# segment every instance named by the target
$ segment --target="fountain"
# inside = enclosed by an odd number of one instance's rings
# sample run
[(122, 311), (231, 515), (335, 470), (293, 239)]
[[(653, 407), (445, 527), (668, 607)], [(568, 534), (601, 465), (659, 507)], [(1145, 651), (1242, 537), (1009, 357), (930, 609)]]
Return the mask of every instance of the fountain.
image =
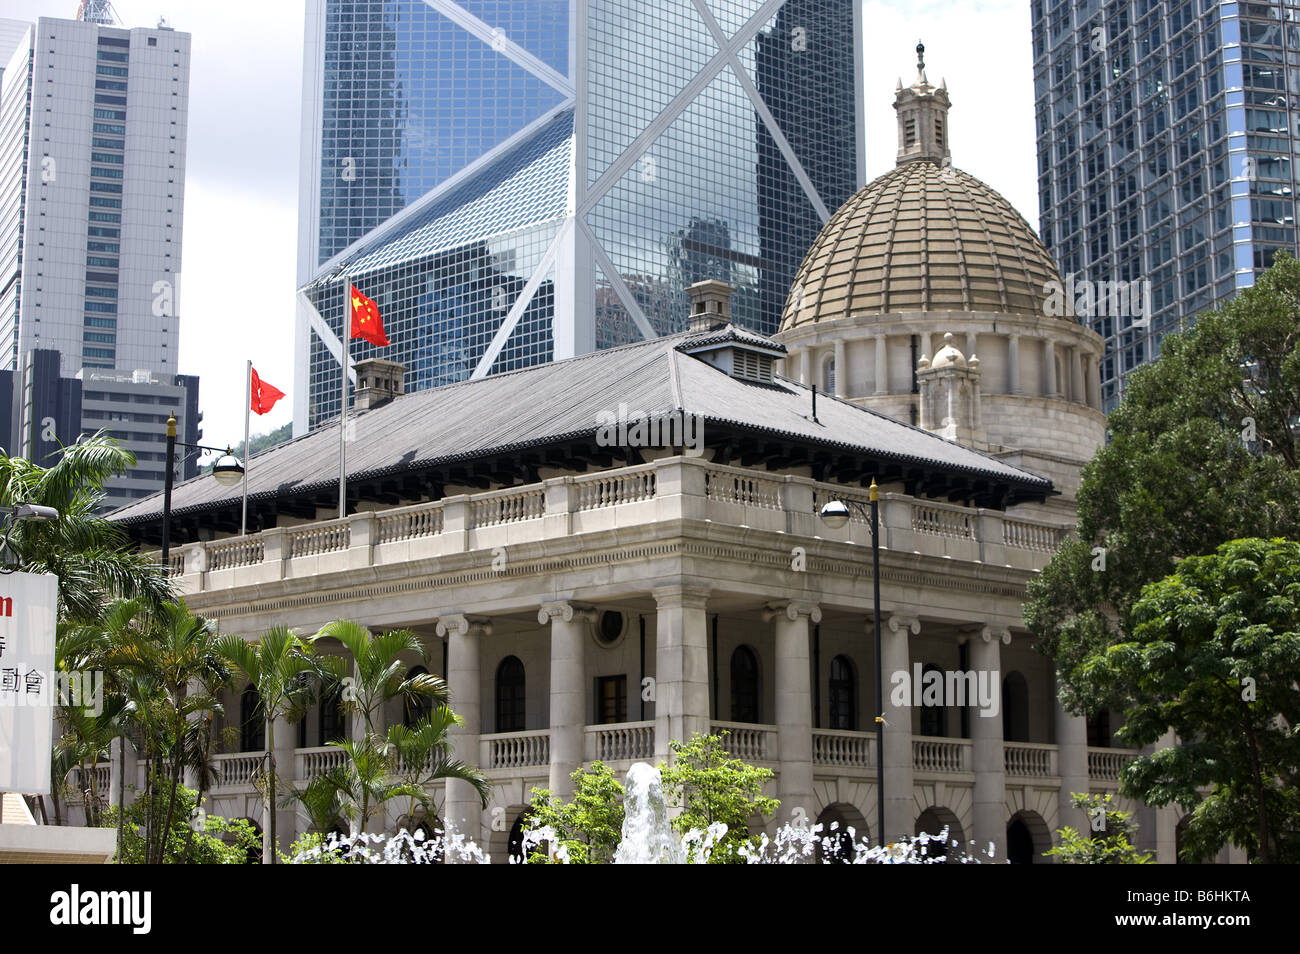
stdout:
[(625, 789), (622, 839), (614, 858), (614, 864), (679, 864), (685, 862), (683, 849), (671, 829), (663, 794), (662, 779), (659, 770), (644, 762), (637, 762), (629, 768)]

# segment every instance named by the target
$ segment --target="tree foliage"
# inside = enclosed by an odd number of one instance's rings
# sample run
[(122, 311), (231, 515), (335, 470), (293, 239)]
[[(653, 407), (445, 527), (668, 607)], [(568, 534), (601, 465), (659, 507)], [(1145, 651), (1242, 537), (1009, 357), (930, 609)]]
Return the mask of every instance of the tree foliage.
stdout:
[(720, 735), (701, 735), (695, 732), (689, 741), (672, 740), (669, 745), (674, 757), (670, 764), (660, 766), (665, 800), (670, 809), (679, 807), (680, 813), (673, 820), (674, 830), (681, 834), (693, 829), (705, 830), (716, 821), (726, 824), (729, 829), (713, 850), (709, 863), (744, 863), (739, 851), (743, 845), (756, 845), (747, 828), (753, 816), (771, 817), (779, 806), (778, 800), (762, 795), (764, 786), (774, 777), (772, 770), (756, 767), (730, 756), (722, 744), (725, 731)]
[(1108, 418), (1110, 441), (1083, 470), (1077, 537), (1067, 542), (1029, 587), (1025, 616), (1043, 651), (1054, 659), (1062, 675), (1062, 701), (1074, 712), (1125, 707), (1132, 685), (1102, 685), (1089, 676), (1096, 656), (1132, 633), (1132, 609), (1143, 587), (1170, 574), (1179, 558), (1210, 553), (1223, 542), (1244, 537), (1300, 537), (1300, 438), (1292, 428), (1300, 409), (1300, 262), (1280, 254), (1273, 267), (1220, 311), (1202, 315), (1189, 331), (1164, 337), (1159, 360), (1131, 373), (1122, 404)]
[[(227, 819), (207, 814), (197, 808), (197, 792), (181, 785), (172, 786), (168, 779), (158, 778), (153, 781), (148, 797), (142, 796), (126, 808), (121, 849), (118, 862), (126, 864), (162, 863), (171, 864), (249, 864), (256, 858), (260, 847), (260, 839), (251, 823), (244, 819)], [(146, 834), (150, 819), (164, 815), (169, 804), (178, 809), (171, 814), (165, 853), (156, 858)], [(118, 826), (117, 808), (113, 807), (107, 812), (105, 827)]]
[[(551, 845), (551, 849), (564, 846), (570, 864), (610, 863), (620, 842), (624, 816), (623, 800), (625, 789), (607, 765), (597, 759), (588, 769), (579, 769), (570, 775), (574, 785), (574, 797), (567, 803), (546, 789), (533, 789), (529, 824), (534, 827), (548, 827), (557, 833), (559, 845)], [(544, 863), (550, 859), (545, 846), (539, 846), (528, 858), (529, 863)]]
[[(1067, 825), (1058, 830), (1060, 844), (1044, 853), (1066, 864), (1150, 864), (1153, 856), (1137, 850), (1132, 843), (1132, 837), (1136, 834), (1137, 826), (1132, 820), (1132, 813), (1111, 807), (1112, 795), (1072, 793), (1073, 805), (1086, 813), (1090, 821), (1089, 831), (1082, 833)], [(1099, 828), (1093, 830), (1092, 819), (1100, 822)]]
[[(1260, 861), (1300, 861), (1300, 672), (1300, 543), (1282, 540), (1243, 539), (1221, 545), (1213, 555), (1183, 559), (1170, 577), (1146, 586), (1133, 609), (1133, 636), (1094, 658), (1089, 675), (1100, 686), (1132, 693), (1120, 739), (1134, 746), (1150, 745), (1170, 728), (1183, 740), (1179, 746), (1139, 758), (1123, 772), (1124, 791), (1155, 805), (1197, 806), (1188, 825), (1187, 853), (1202, 859), (1231, 841), (1258, 853)], [(1204, 799), (1200, 790), (1208, 786), (1212, 792)]]

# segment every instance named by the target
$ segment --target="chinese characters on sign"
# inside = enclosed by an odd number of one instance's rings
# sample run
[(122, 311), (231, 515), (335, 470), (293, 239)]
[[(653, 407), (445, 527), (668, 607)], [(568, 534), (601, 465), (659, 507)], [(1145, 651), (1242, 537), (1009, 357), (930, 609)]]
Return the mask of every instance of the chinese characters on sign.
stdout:
[(0, 656), (0, 791), (49, 794), (51, 782), (51, 754), (55, 695), (51, 690), (53, 679), (57, 601), (57, 581), (53, 575), (16, 572), (0, 576)]

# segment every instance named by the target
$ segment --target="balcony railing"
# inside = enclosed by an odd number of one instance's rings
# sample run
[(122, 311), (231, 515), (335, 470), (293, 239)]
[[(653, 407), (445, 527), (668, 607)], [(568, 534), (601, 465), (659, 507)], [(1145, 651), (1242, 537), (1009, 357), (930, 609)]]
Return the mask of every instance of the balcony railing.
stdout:
[(309, 781), (335, 768), (341, 767), (346, 763), (348, 756), (344, 750), (336, 746), (295, 749), (295, 778), (301, 781)]
[(873, 734), (853, 731), (814, 729), (812, 733), (813, 749), (813, 764), (832, 767), (876, 768), (875, 741)]
[[(836, 498), (866, 501), (862, 491), (795, 475), (777, 476), (682, 456), (585, 475), (552, 478), (537, 484), (352, 515), (347, 518), (269, 530), (243, 537), (191, 544), (173, 551), (169, 563), (184, 595), (375, 565), (396, 564), (499, 546), (512, 541), (532, 541), (675, 519), (708, 521), (813, 538), (869, 544), (869, 528), (861, 515), (853, 514), (845, 527), (831, 531), (816, 517), (824, 502)], [(1063, 526), (886, 492), (880, 498), (881, 544), (887, 549), (1036, 570), (1044, 566), (1065, 532)], [(231, 574), (210, 580), (210, 573)]]
[(238, 753), (217, 755), (213, 759), (216, 778), (213, 786), (214, 790), (233, 788), (245, 788), (253, 786), (254, 781), (262, 769), (264, 758), (262, 753)]
[(1088, 774), (1090, 779), (1104, 781), (1117, 781), (1124, 767), (1136, 757), (1137, 753), (1129, 750), (1091, 747), (1088, 750)]
[(549, 749), (549, 729), (484, 735), (480, 737), (480, 766), (485, 769), (506, 769), (548, 766), (550, 758)]
[(1057, 767), (1057, 749), (1056, 745), (1005, 742), (1004, 747), (1004, 763), (1006, 775), (1024, 777), (1052, 777), (1059, 774)]
[(586, 727), (586, 757), (588, 761), (595, 760), (606, 762), (649, 760), (654, 758), (654, 721), (595, 725)]
[(914, 770), (923, 772), (946, 773), (964, 773), (972, 771), (972, 744), (970, 740), (927, 737), (914, 737), (912, 741)]
[(713, 722), (710, 731), (717, 736), (726, 730), (729, 734), (722, 741), (723, 747), (735, 758), (745, 761), (778, 761), (777, 726), (728, 722)]

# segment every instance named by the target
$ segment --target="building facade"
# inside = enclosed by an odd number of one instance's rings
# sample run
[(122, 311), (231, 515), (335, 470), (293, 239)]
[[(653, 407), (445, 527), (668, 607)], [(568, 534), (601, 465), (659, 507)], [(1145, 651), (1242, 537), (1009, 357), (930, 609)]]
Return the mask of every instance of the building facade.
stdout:
[(1269, 4), (1180, 0), (1108, 0), (1079, 3), (1032, 0), (1031, 8), (1042, 237), (1064, 276), (1083, 282), (1150, 282), (1139, 307), (1115, 306), (1112, 296), (1088, 305), (1087, 323), (1108, 342), (1101, 368), (1102, 406), (1109, 411), (1120, 401), (1125, 374), (1158, 356), (1160, 338), (1252, 283), (1280, 249), (1296, 254), (1295, 161), (1300, 144), (1300, 117), (1293, 108), (1300, 58), (1300, 4), (1287, 0)]
[[(634, 762), (667, 759), (671, 741), (714, 731), (736, 757), (772, 769), (777, 823), (832, 822), (874, 842), (945, 829), (963, 850), (1021, 863), (1044, 863), (1059, 827), (1086, 825), (1073, 793), (1117, 793), (1119, 773), (1138, 753), (1118, 746), (1110, 714), (1074, 715), (1059, 706), (1053, 661), (1036, 650), (1022, 617), (1026, 586), (1073, 528), (1080, 468), (1105, 438), (1098, 371), (1104, 342), (1072, 316), (1044, 315), (1042, 283), (1059, 279), (1045, 247), (996, 190), (952, 166), (947, 134), (948, 90), (930, 85), (921, 61), (914, 82), (898, 88), (899, 165), (855, 194), (816, 237), (785, 301), (779, 334), (762, 337), (731, 320), (740, 293), (716, 279), (693, 284), (690, 326), (675, 334), (377, 402), (356, 416), (349, 451), (348, 516), (334, 519), (336, 430), (328, 427), (267, 451), (249, 472), (249, 535), (238, 537), (240, 495), (202, 478), (177, 487), (172, 502), (170, 567), (191, 608), (250, 640), (277, 623), (311, 634), (336, 618), (417, 632), (426, 651), (403, 660), (409, 674), (444, 673), (462, 723), (454, 732), (455, 754), (484, 768), (493, 785), (486, 808), (464, 782), (435, 783), (433, 816), (394, 805), (378, 825), (465, 831), (500, 863), (516, 853), (533, 787), (570, 795), (572, 772), (599, 759), (623, 774)], [(218, 756), (213, 812), (268, 819), (255, 783), (267, 741), (252, 689), (238, 685), (223, 701), (238, 743)], [(275, 760), (301, 786), (346, 757), (331, 741), (354, 732), (336, 697), (325, 695), (297, 725), (277, 725)], [(1165, 864), (1176, 861), (1180, 813), (1117, 802), (1138, 813), (1140, 844)], [(153, 497), (114, 516), (145, 547), (161, 541), (160, 501)], [(838, 529), (818, 517), (830, 500), (866, 504), (871, 483), (880, 487), (878, 540), (862, 506)], [(305, 813), (282, 806), (276, 823), (284, 840), (312, 825)], [(97, 766), (102, 782), (140, 782), (138, 763)], [(879, 544), (880, 630), (873, 618), (872, 544)], [(393, 701), (382, 715), (390, 725), (419, 714)], [(876, 752), (875, 716), (884, 717), (882, 749)]]
[[(197, 378), (178, 374), (181, 252), (188, 97), (190, 36), (167, 27), (122, 29), (113, 25), (104, 4), (84, 4), (80, 20), (41, 19), (32, 25), (7, 21), (8, 54), (0, 94), (0, 364), (15, 377), (13, 432), (6, 449), (47, 465), (54, 450), (102, 427), (138, 454), (137, 468), (108, 484), (110, 506), (124, 504), (160, 489), (164, 479), (163, 434), (167, 412), (174, 409), (187, 441), (198, 440)], [(85, 419), (73, 422), (51, 396), (68, 390), (74, 377), (97, 396), (84, 402)], [(178, 467), (178, 476), (193, 476), (196, 465), (189, 460)]]
[(307, 12), (300, 207), (298, 361), (295, 434), (338, 416), (344, 274), (380, 306), (392, 346), (383, 353), (405, 364), (412, 391), (635, 341), (685, 327), (690, 283), (712, 277), (736, 286), (736, 321), (761, 333), (774, 333), (793, 271), (831, 212), (864, 182), (857, 90), (861, 77), (861, 22), (851, 0), (530, 0), (521, 4), (491, 0), (311, 0)]

